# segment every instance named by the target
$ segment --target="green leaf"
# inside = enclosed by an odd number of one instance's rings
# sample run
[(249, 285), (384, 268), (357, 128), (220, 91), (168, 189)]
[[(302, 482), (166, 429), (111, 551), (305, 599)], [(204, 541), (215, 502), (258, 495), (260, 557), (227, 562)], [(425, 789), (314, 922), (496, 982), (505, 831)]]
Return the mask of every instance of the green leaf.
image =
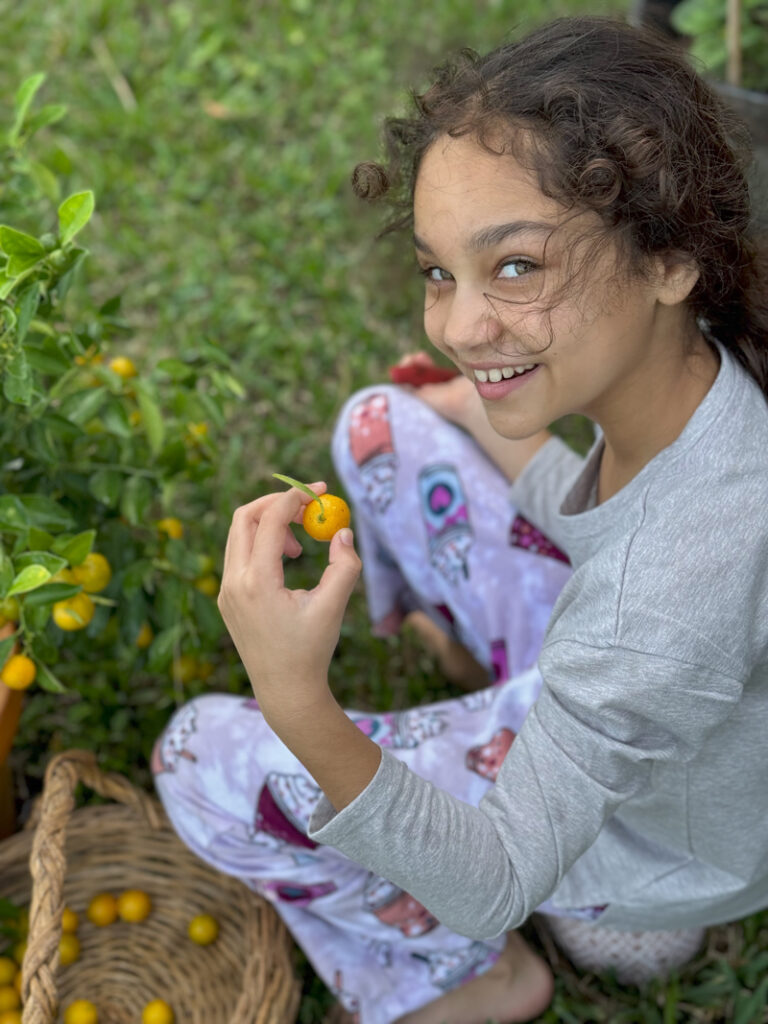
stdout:
[(15, 635), (13, 635), (0, 641), (0, 667), (4, 666), (10, 655), (16, 641)]
[(56, 203), (60, 200), (61, 192), (59, 181), (55, 175), (44, 163), (37, 161), (29, 161), (27, 165), (30, 176), (37, 187), (50, 202)]
[(180, 360), (175, 358), (168, 358), (157, 361), (157, 369), (168, 375), (173, 379), (180, 382), (187, 380), (195, 375), (194, 369), (187, 364)]
[(109, 507), (116, 506), (122, 492), (124, 478), (123, 474), (115, 470), (99, 470), (89, 478), (89, 488), (92, 495), (100, 502)]
[(43, 664), (38, 664), (38, 671), (36, 680), (43, 689), (49, 692), (56, 693), (63, 693), (68, 692), (63, 683)]
[(39, 284), (35, 282), (19, 293), (15, 307), (18, 315), (16, 333), (18, 345), (23, 342), (37, 308), (39, 299)]
[(111, 434), (129, 440), (132, 436), (132, 430), (128, 415), (123, 405), (117, 398), (111, 397), (102, 412), (100, 418), (106, 431)]
[(74, 525), (73, 517), (64, 507), (54, 500), (42, 494), (26, 494), (19, 497), (27, 512), (29, 524), (47, 530), (57, 532), (62, 530), (71, 529)]
[(27, 551), (17, 556), (14, 560), (15, 568), (19, 570), (31, 565), (41, 565), (48, 570), (51, 576), (55, 575), (68, 564), (66, 559), (52, 553), (45, 551)]
[(26, 596), (24, 600), (24, 607), (40, 607), (52, 604), (59, 601), (67, 599), (82, 591), (81, 585), (73, 583), (55, 582), (45, 584)]
[(67, 106), (59, 104), (50, 104), (42, 107), (33, 115), (27, 119), (24, 126), (26, 138), (29, 138), (42, 128), (57, 122), (67, 115)]
[(13, 532), (17, 532), (28, 527), (30, 523), (29, 514), (17, 495), (2, 495), (0, 499), (0, 530), (9, 530)]
[(159, 406), (147, 387), (142, 382), (136, 381), (134, 387), (142, 419), (142, 423), (152, 454), (157, 455), (161, 449), (165, 438), (165, 427), (163, 417)]
[(129, 478), (124, 488), (120, 505), (121, 514), (133, 525), (143, 525), (145, 521), (147, 512), (153, 496), (151, 485), (145, 476), (134, 476)]
[(30, 565), (21, 570), (16, 576), (8, 592), (7, 596), (23, 593), (27, 593), (40, 587), (50, 579), (51, 573), (42, 565)]
[(64, 558), (72, 565), (80, 565), (92, 550), (97, 530), (89, 529), (72, 537), (56, 539), (51, 548), (54, 552)]
[(0, 249), (11, 257), (34, 257), (36, 261), (45, 257), (46, 251), (37, 238), (6, 225), (0, 225)]
[(28, 532), (28, 540), (31, 549), (42, 551), (49, 551), (53, 550), (52, 546), (54, 542), (53, 535), (48, 532), (33, 525)]
[(20, 348), (15, 351), (6, 365), (6, 370), (3, 380), (3, 393), (9, 402), (20, 405), (30, 405), (34, 389), (32, 372), (24, 350)]
[(91, 217), (95, 207), (94, 195), (91, 189), (70, 195), (60, 206), (58, 210), (60, 244), (64, 246), (87, 224)]
[(15, 146), (19, 138), (27, 112), (37, 92), (46, 79), (45, 73), (37, 73), (25, 79), (17, 91), (14, 104), (15, 118), (8, 135), (8, 142), (10, 146)]
[(4, 551), (0, 551), (0, 598), (5, 598), (8, 589), (12, 583), (14, 575), (13, 564), (11, 559)]
[(157, 634), (149, 647), (147, 667), (152, 672), (161, 671), (169, 666), (175, 649), (181, 639), (182, 633), (182, 626), (177, 624)]
[(109, 391), (104, 387), (97, 387), (80, 391), (67, 397), (61, 404), (58, 411), (61, 416), (81, 426), (96, 418), (99, 412), (109, 397)]

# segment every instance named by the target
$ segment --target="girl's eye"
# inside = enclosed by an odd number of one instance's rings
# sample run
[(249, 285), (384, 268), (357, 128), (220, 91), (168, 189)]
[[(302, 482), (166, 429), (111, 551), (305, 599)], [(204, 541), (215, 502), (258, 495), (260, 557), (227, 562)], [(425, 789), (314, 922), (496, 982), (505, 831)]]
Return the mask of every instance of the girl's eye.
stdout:
[(503, 279), (514, 279), (525, 275), (536, 269), (536, 265), (533, 261), (526, 259), (515, 259), (504, 262), (500, 267), (498, 276)]
[(445, 281), (452, 280), (451, 275), (446, 271), (442, 270), (442, 268), (434, 266), (428, 267), (420, 267), (419, 271), (426, 280), (433, 283), (439, 283)]

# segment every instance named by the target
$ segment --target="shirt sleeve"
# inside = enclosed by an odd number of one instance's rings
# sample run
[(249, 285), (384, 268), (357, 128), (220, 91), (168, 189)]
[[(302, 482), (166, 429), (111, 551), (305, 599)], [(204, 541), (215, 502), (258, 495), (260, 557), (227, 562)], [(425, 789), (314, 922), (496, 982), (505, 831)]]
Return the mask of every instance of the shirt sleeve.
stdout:
[(509, 488), (510, 500), (521, 513), (557, 545), (564, 547), (564, 540), (560, 537), (556, 517), (563, 500), (578, 476), (584, 468), (586, 460), (572, 449), (558, 436), (552, 436), (531, 458)]
[(545, 685), (503, 763), (496, 783), (474, 808), (418, 776), (386, 750), (374, 780), (338, 815), (323, 797), (310, 819), (309, 834), (313, 840), (334, 846), (351, 859), (402, 887), (452, 930), (471, 938), (487, 939), (518, 927), (557, 887), (574, 862), (593, 844), (604, 824), (622, 803), (642, 793), (649, 783), (654, 760), (689, 760), (740, 699), (741, 687), (737, 681), (700, 667), (613, 646), (593, 647), (570, 641), (555, 643), (542, 670)]

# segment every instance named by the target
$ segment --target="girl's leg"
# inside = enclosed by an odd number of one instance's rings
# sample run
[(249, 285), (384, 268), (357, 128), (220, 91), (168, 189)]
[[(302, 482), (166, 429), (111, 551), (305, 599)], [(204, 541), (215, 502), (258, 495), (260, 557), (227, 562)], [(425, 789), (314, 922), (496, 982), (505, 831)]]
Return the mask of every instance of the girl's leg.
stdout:
[[(362, 390), (345, 403), (331, 443), (334, 463), (355, 511), (353, 523), (363, 563), (363, 578), (374, 632), (383, 635), (394, 632), (410, 613), (420, 612), (422, 627), (426, 618), (451, 640), (464, 646), (492, 681), (511, 677), (535, 663), (555, 600), (572, 572), (566, 557), (511, 505), (507, 480), (465, 432), (445, 420), (417, 398), (397, 387), (385, 385)], [(428, 622), (421, 632), (428, 636)]]

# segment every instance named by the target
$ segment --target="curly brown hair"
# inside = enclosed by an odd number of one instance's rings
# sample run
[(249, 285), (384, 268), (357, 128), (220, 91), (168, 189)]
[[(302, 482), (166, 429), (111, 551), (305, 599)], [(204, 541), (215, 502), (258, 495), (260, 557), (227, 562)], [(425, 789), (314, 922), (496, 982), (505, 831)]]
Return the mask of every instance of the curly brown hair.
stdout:
[(432, 85), (423, 94), (411, 93), (417, 112), (411, 117), (385, 120), (386, 162), (358, 164), (351, 179), (357, 196), (369, 200), (385, 197), (396, 209), (384, 232), (411, 225), (414, 188), (422, 157), (437, 137), (470, 135), (492, 152), (523, 156), (536, 175), (542, 192), (575, 212), (596, 211), (605, 230), (616, 239), (629, 271), (644, 274), (653, 255), (675, 251), (695, 260), (700, 276), (686, 302), (702, 330), (732, 350), (768, 397), (768, 251), (751, 209), (747, 175), (752, 157), (748, 128), (690, 64), (678, 45), (655, 32), (606, 17), (568, 17), (554, 21), (481, 57), (470, 49), (438, 68)]

